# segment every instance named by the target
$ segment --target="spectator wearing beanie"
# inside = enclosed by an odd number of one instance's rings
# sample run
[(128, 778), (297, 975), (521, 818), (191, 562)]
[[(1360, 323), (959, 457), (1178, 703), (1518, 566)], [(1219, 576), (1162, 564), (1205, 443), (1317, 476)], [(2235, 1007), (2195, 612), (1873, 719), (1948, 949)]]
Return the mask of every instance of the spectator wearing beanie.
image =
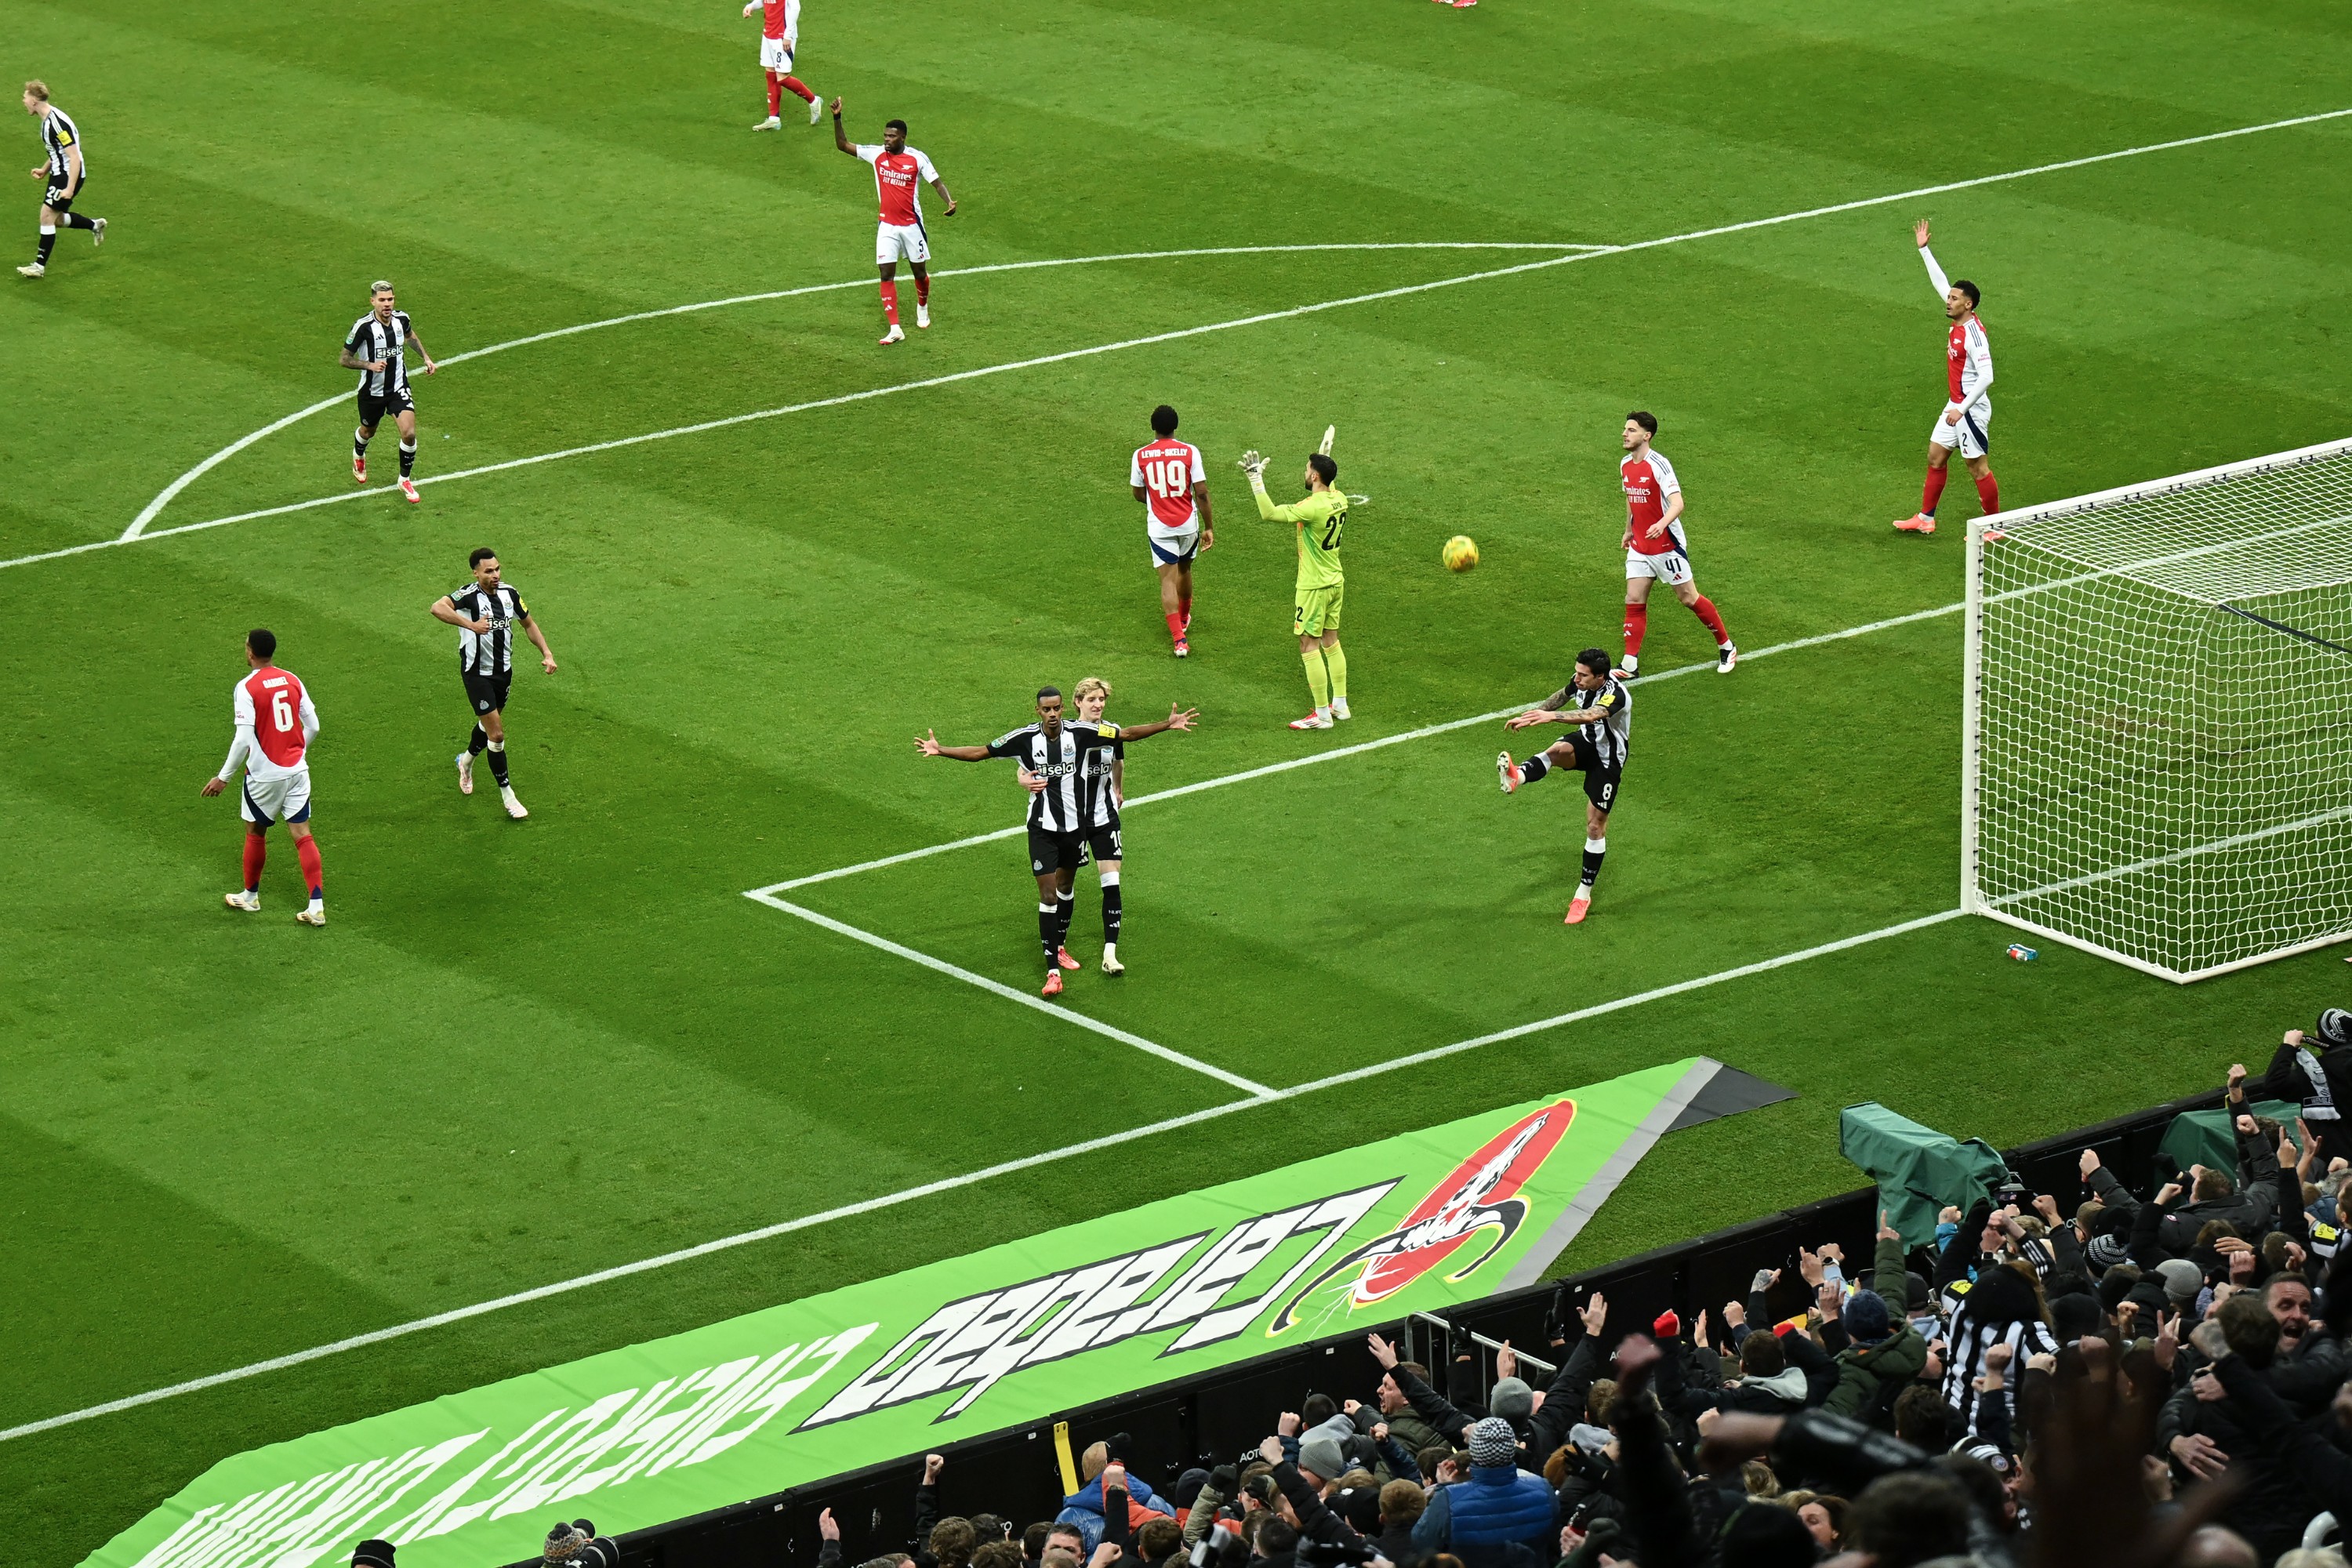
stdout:
[(1929, 1351), (1926, 1340), (1875, 1291), (1859, 1291), (1841, 1306), (1833, 1300), (1834, 1289), (1825, 1291), (1823, 1337), (1835, 1350), (1838, 1381), (1823, 1405), (1832, 1412), (1883, 1427), (1891, 1422), (1893, 1402), (1925, 1369)]
[(1467, 1568), (1489, 1568), (1511, 1559), (1510, 1547), (1525, 1546), (1541, 1562), (1554, 1561), (1559, 1552), (1558, 1496), (1540, 1476), (1517, 1468), (1517, 1436), (1507, 1420), (1491, 1415), (1472, 1424), (1465, 1433), (1472, 1466), (1468, 1479), (1430, 1492), (1423, 1512), (1411, 1532), (1414, 1545), (1423, 1555), (1446, 1551), (1461, 1558)]
[(376, 1539), (372, 1539), (361, 1542), (354, 1549), (351, 1559), (352, 1568), (395, 1568), (394, 1557), (396, 1549), (391, 1542)]
[(584, 1518), (567, 1522), (560, 1520), (549, 1531), (542, 1550), (543, 1564), (565, 1564), (572, 1568), (616, 1568), (620, 1561), (620, 1549), (615, 1542), (597, 1535), (592, 1521)]

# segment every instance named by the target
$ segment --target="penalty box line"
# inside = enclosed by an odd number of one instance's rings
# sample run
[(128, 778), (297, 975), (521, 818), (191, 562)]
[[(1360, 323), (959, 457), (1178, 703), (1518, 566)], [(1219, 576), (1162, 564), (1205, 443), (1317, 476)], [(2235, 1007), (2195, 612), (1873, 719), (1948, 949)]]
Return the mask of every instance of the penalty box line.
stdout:
[(1087, 1016), (840, 921), (776, 897), (762, 889), (744, 895), (767, 906), (1062, 1020), (1217, 1080), (1260, 1100), (1274, 1098), (1276, 1092), (1264, 1085)]
[(393, 1325), (235, 1368), (0, 1430), (1, 1443), (285, 1370), (506, 1310), (853, 1217), (1198, 1125), (1255, 1107), (1280, 1103), (1475, 1049), (1766, 973), (1941, 924), (1963, 913), (1953, 909), (1382, 1062), (1039, 1152), (955, 1175)]

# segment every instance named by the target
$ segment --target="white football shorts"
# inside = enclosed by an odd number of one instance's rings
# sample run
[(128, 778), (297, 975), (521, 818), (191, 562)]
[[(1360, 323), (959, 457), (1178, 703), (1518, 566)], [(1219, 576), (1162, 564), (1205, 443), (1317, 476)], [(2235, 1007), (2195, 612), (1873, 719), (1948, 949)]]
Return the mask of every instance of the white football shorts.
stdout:
[(793, 68), (793, 53), (792, 41), (788, 39), (768, 38), (763, 37), (761, 41), (760, 55), (761, 68), (789, 75)]
[(1196, 523), (1182, 530), (1163, 530), (1155, 523), (1147, 528), (1153, 566), (1188, 563), (1197, 555), (1200, 535), (1200, 526)]
[(1950, 449), (1955, 448), (1967, 459), (1981, 458), (1988, 455), (1990, 416), (1990, 397), (1985, 397), (1956, 423), (1946, 424), (1944, 416), (1958, 405), (1948, 402), (1937, 416), (1930, 436), (1933, 444)]
[(1626, 562), (1626, 576), (1630, 579), (1649, 577), (1675, 587), (1693, 581), (1692, 566), (1685, 553), (1679, 550), (1655, 554), (1646, 554), (1628, 549)]
[(308, 822), (310, 810), (311, 780), (306, 765), (274, 778), (257, 778), (248, 772), (243, 783), (239, 805), (241, 816), (247, 822), (266, 826), (274, 823)]
[(931, 260), (923, 226), (919, 224), (904, 226), (877, 225), (877, 265), (892, 263), (902, 259), (911, 263), (928, 264)]

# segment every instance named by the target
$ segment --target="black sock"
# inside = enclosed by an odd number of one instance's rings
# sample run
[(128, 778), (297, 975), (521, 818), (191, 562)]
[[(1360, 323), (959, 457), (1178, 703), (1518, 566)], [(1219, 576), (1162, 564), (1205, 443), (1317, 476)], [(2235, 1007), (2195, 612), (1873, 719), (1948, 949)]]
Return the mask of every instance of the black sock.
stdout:
[(497, 783), (502, 789), (509, 785), (508, 757), (502, 741), (488, 742), (488, 755), (490, 767)]
[(1543, 778), (1550, 769), (1550, 764), (1545, 753), (1539, 752), (1528, 758), (1523, 765), (1523, 784), (1530, 784)]
[(1066, 946), (1067, 934), (1075, 909), (1074, 893), (1064, 893), (1059, 896), (1057, 902), (1057, 916), (1055, 943), (1057, 949)]
[(96, 220), (80, 214), (68, 212), (62, 216), (61, 223), (66, 227), (91, 230), (96, 229)]
[(43, 232), (39, 235), (36, 259), (36, 263), (45, 266), (53, 250), (56, 238), (54, 228)]
[(416, 452), (415, 443), (412, 440), (402, 442), (399, 447), (399, 473), (402, 478), (409, 478), (412, 472)]
[(1101, 888), (1104, 940), (1107, 946), (1114, 946), (1118, 942), (1122, 917), (1121, 889), (1118, 882), (1110, 882)]
[(371, 437), (355, 426), (352, 444), (355, 459), (364, 458)]
[[(1605, 854), (1605, 840), (1589, 840), (1582, 855), (1581, 887), (1589, 894), (1600, 873)], [(1591, 847), (1595, 842), (1603, 845), (1602, 848)]]
[(1059, 911), (1056, 904), (1040, 903), (1038, 914), (1039, 931), (1047, 970), (1051, 973), (1058, 969), (1058, 950)]
[(487, 731), (478, 722), (473, 728), (467, 742), (467, 751), (469, 755), (478, 756), (481, 754), (488, 745)]

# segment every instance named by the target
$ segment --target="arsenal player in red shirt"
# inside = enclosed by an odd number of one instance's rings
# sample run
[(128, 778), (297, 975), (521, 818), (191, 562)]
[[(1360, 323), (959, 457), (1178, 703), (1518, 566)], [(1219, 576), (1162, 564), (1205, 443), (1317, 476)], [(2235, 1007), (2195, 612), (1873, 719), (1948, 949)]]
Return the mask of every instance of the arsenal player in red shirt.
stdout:
[(266, 859), (266, 829), (274, 822), (285, 822), (293, 838), (310, 900), (296, 920), (311, 926), (324, 926), (321, 858), (310, 830), (311, 792), (306, 752), (320, 729), (317, 710), (303, 683), (290, 672), (275, 666), (276, 637), (268, 629), (250, 630), (244, 647), (251, 672), (232, 689), (234, 741), (224, 764), (199, 790), (204, 796), (220, 795), (241, 764), (246, 770), (238, 805), (248, 827), (244, 843), (243, 889), (224, 896), (227, 908), (246, 912), (259, 910), (258, 882)]
[(764, 11), (761, 61), (766, 79), (768, 117), (752, 128), (756, 131), (780, 130), (781, 93), (788, 89), (809, 104), (809, 122), (815, 125), (820, 116), (819, 100), (813, 90), (793, 75), (801, 0), (747, 0), (741, 13), (747, 17)]
[(1957, 448), (1974, 481), (1984, 514), (1992, 515), (2000, 510), (1998, 484), (1990, 463), (1990, 389), (1994, 377), (1989, 338), (1977, 313), (1981, 290), (1969, 279), (1948, 279), (1931, 251), (1929, 221), (1921, 218), (1914, 226), (1915, 242), (1950, 323), (1947, 342), (1948, 403), (1931, 428), (1920, 511), (1892, 524), (1895, 530), (1924, 535), (1935, 532), (1937, 510), (1948, 479), (1949, 459)]
[(1646, 634), (1647, 600), (1654, 582), (1664, 581), (1716, 637), (1718, 647), (1717, 674), (1727, 674), (1735, 668), (1738, 653), (1714, 604), (1697, 590), (1681, 521), (1685, 504), (1675, 468), (1649, 445), (1659, 427), (1654, 415), (1638, 409), (1629, 414), (1623, 429), (1620, 480), (1627, 501), (1628, 518), (1622, 542), (1626, 550), (1626, 600), (1623, 656), (1620, 668), (1629, 675), (1638, 671), (1640, 652)]
[(929, 182), (945, 203), (945, 216), (954, 216), (958, 205), (925, 153), (907, 146), (908, 127), (902, 119), (887, 121), (882, 144), (852, 144), (846, 140), (842, 122), (842, 100), (836, 96), (830, 105), (837, 148), (867, 163), (874, 167), (879, 209), (877, 254), (880, 292), (888, 329), (879, 342), (885, 346), (904, 341), (905, 335), (899, 322), (895, 279), (898, 261), (903, 258), (909, 263), (917, 286), (917, 327), (929, 327), (928, 264), (930, 258), (919, 197), (919, 183)]

